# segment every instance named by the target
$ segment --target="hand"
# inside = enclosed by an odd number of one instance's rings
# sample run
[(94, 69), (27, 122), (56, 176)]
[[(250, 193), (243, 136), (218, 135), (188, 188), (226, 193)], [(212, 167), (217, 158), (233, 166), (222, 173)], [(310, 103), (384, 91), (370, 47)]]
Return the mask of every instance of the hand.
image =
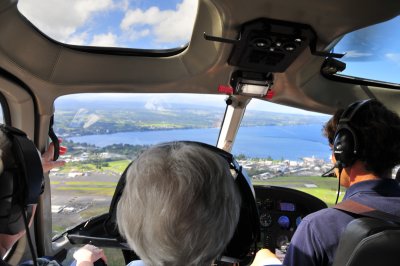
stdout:
[[(54, 153), (54, 144), (52, 143), (51, 142), (48, 148), (42, 155), (41, 161), (42, 161), (43, 172), (47, 172), (54, 168), (63, 166), (66, 162), (62, 160), (60, 161), (53, 161)], [(67, 149), (65, 146), (60, 146), (59, 152), (61, 156), (62, 155), (66, 153)], [(59, 140), (60, 144), (62, 141), (60, 138)]]
[(254, 260), (251, 266), (255, 266), (274, 265), (282, 265), (281, 261), (276, 257), (274, 253), (267, 249), (262, 249), (258, 251)]
[(106, 263), (107, 263), (107, 259), (104, 253), (103, 249), (97, 247), (89, 244), (87, 244), (76, 251), (73, 255), (73, 256), (77, 261), (76, 265), (79, 266), (93, 266), (94, 262), (100, 259), (101, 259)]

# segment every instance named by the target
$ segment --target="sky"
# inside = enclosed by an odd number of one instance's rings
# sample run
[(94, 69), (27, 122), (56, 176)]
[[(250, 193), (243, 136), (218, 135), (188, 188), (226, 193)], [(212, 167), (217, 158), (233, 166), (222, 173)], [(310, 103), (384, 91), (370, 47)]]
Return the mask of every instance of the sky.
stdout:
[(362, 29), (349, 34), (343, 37), (335, 47), (334, 52), (347, 54), (343, 58), (338, 60), (345, 61), (347, 65), (345, 70), (342, 74), (376, 80), (396, 83), (400, 83), (400, 16), (386, 22)]
[[(158, 110), (167, 109), (173, 104), (188, 103), (195, 103), (202, 106), (219, 107), (226, 108), (225, 100), (228, 95), (178, 94), (172, 94), (154, 93), (150, 94), (126, 93), (104, 93), (98, 94), (87, 93), (85, 94), (76, 94), (64, 96), (56, 100), (56, 107), (58, 100), (66, 100), (71, 99), (75, 101), (90, 102), (94, 101), (121, 102), (141, 102), (146, 107), (151, 107)], [(257, 99), (252, 99), (246, 108), (249, 110), (267, 111), (269, 112), (284, 113), (310, 115), (326, 115), (324, 114), (318, 113), (273, 103)]]
[[(18, 8), (34, 25), (51, 38), (68, 44), (110, 47), (122, 47), (146, 49), (165, 49), (181, 47), (187, 44), (190, 40), (197, 11), (197, 0), (19, 0)], [(400, 83), (400, 30), (400, 16), (393, 20), (360, 30), (345, 36), (334, 48), (334, 52), (347, 54), (340, 60), (346, 62), (347, 66), (342, 74), (347, 75), (391, 82)], [(274, 112), (301, 113), (308, 112), (297, 109), (260, 101), (252, 101), (248, 109), (267, 109)], [(167, 101), (173, 99), (169, 96), (157, 96), (157, 101)], [(221, 101), (206, 97), (209, 103), (219, 102)], [(187, 96), (188, 101), (193, 98), (199, 99), (194, 96)], [(121, 97), (115, 94), (116, 98)]]
[(188, 43), (190, 39), (197, 10), (197, 0), (160, 0), (156, 1), (132, 0), (19, 0), (18, 9), (36, 26), (48, 36), (58, 41), (76, 45), (81, 45), (154, 49), (165, 49), (179, 47)]

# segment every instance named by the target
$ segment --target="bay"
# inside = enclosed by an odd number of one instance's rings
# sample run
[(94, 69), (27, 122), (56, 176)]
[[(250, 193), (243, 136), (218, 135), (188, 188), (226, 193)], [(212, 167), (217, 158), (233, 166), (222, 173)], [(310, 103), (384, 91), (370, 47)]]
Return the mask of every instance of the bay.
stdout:
[[(322, 124), (310, 124), (308, 125), (271, 126), (241, 127), (236, 138), (232, 153), (235, 155), (243, 154), (249, 157), (265, 158), (270, 156), (274, 159), (300, 160), (300, 158), (313, 156), (328, 161), (331, 153), (326, 140), (322, 135)], [(202, 129), (186, 129), (133, 132), (124, 132), (112, 134), (100, 135), (91, 135), (66, 138), (77, 143), (84, 143), (93, 144), (99, 147), (115, 144), (150, 145), (169, 141), (184, 140), (201, 141), (212, 145), (216, 144), (219, 132), (219, 128), (206, 128)]]

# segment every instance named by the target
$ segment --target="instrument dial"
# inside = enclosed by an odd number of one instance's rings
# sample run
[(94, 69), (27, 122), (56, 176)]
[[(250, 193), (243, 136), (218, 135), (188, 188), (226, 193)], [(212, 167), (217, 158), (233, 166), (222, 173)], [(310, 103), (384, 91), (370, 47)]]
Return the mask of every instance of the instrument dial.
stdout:
[(281, 228), (285, 229), (289, 229), (290, 227), (290, 220), (288, 216), (284, 215), (283, 215), (278, 218), (278, 223), (281, 227)]
[(269, 227), (272, 223), (272, 218), (270, 214), (266, 213), (262, 213), (260, 216), (260, 223), (262, 227)]

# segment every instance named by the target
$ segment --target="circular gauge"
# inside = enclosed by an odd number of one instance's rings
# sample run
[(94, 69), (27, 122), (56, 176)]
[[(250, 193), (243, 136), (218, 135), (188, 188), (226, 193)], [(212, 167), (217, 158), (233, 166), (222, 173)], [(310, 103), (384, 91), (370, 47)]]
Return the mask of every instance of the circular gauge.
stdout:
[(260, 216), (260, 223), (262, 227), (269, 227), (272, 223), (272, 219), (271, 215), (266, 213), (262, 213)]
[(298, 227), (302, 220), (302, 219), (299, 215), (296, 219), (296, 227)]
[(278, 218), (278, 223), (281, 227), (281, 228), (285, 229), (289, 229), (290, 225), (290, 220), (288, 216), (283, 215)]

